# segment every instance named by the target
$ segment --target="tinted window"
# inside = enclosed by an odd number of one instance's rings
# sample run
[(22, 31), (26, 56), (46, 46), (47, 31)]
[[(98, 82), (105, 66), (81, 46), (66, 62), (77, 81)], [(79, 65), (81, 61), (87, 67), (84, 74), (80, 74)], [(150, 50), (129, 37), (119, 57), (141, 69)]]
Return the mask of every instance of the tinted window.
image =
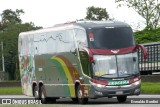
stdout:
[(88, 29), (89, 44), (90, 48), (103, 49), (114, 49), (125, 48), (130, 47), (135, 45), (135, 43), (132, 30), (130, 27), (122, 27), (120, 28), (102, 28)]

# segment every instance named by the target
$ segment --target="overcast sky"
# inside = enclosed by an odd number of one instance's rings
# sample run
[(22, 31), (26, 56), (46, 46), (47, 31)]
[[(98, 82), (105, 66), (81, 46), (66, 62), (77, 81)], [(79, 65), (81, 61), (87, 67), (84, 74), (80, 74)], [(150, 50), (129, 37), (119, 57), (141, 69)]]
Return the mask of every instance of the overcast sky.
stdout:
[(117, 8), (117, 4), (113, 1), (115, 0), (0, 0), (0, 12), (1, 14), (3, 10), (7, 9), (11, 9), (15, 11), (17, 9), (23, 9), (25, 13), (26, 14), (21, 15), (21, 20), (22, 18), (23, 22), (33, 22), (36, 26), (49, 27), (59, 23), (64, 23), (68, 21), (74, 21), (77, 19), (83, 19), (86, 15), (86, 8), (90, 6), (100, 7), (102, 8), (106, 8), (106, 10), (109, 14), (110, 18), (114, 18), (116, 20), (125, 22), (131, 25), (133, 29), (137, 29), (137, 26), (140, 25), (142, 29), (143, 26), (144, 28), (144, 19), (136, 13), (133, 9), (125, 7)]

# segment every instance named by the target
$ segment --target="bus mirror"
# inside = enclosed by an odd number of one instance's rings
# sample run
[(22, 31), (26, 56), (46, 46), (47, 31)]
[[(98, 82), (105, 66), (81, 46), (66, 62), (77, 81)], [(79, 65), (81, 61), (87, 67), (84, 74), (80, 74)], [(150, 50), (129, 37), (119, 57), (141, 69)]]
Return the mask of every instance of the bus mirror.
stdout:
[(137, 43), (136, 48), (140, 48), (143, 54), (145, 60), (147, 57), (147, 51), (145, 47), (142, 45), (138, 44)]

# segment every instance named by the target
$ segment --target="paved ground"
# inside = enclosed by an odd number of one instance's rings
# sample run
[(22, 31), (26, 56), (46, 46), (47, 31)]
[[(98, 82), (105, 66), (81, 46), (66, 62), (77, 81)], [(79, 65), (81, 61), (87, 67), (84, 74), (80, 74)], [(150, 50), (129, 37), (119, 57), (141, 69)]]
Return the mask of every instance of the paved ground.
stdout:
[[(84, 105), (74, 104), (71, 99), (67, 98), (62, 98), (57, 100), (57, 102), (53, 104), (54, 103), (52, 103), (45, 105), (34, 105), (28, 107), (44, 107), (48, 106), (55, 107), (69, 107), (71, 106), (76, 107), (74, 106), (79, 107), (83, 106), (90, 107), (94, 107), (92, 106), (97, 107), (97, 106), (104, 107), (129, 107), (127, 106), (132, 107), (152, 107), (150, 106), (156, 107), (160, 107), (160, 95), (142, 95), (138, 96), (129, 96), (127, 101), (125, 101), (127, 102), (122, 104), (118, 103), (118, 102), (116, 98), (106, 98), (94, 99), (90, 99), (87, 105)], [(9, 98), (33, 98), (31, 97), (30, 97), (22, 95), (0, 95), (0, 99)], [(135, 104), (135, 101), (140, 101), (141, 103), (139, 104)], [(146, 100), (151, 102), (150, 103), (149, 105), (148, 103), (147, 105)], [(156, 102), (157, 100), (159, 104), (151, 104), (153, 103), (158, 103)], [(23, 105), (21, 105), (16, 105), (16, 107), (19, 107)], [(145, 104), (140, 104), (143, 102), (145, 102)], [(0, 106), (4, 106), (2, 105), (0, 105)]]
[[(128, 96), (128, 98), (160, 98), (160, 95), (154, 95), (156, 94), (152, 95), (142, 94), (143, 95), (135, 96)], [(0, 98), (32, 98), (34, 97), (30, 97), (25, 95), (0, 95)], [(102, 97), (102, 99), (103, 99), (103, 98)], [(107, 99), (108, 99), (108, 98), (107, 97)], [(62, 100), (63, 100), (63, 99), (62, 98)]]

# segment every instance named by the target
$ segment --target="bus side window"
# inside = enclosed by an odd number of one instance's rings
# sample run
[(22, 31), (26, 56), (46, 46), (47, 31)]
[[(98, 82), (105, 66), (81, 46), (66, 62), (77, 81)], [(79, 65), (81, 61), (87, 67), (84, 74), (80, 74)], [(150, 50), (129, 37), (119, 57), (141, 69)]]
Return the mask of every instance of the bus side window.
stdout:
[(39, 38), (40, 36), (40, 38), (39, 45), (38, 43), (39, 47), (39, 54), (44, 54), (46, 51), (46, 34), (44, 33), (45, 34), (40, 34)]
[(54, 31), (50, 32), (47, 32), (46, 35), (47, 40), (46, 47), (46, 52), (49, 53), (56, 53), (57, 49), (56, 39), (56, 35)]
[(75, 34), (76, 38), (76, 42), (79, 48), (85, 47), (89, 47), (87, 45), (87, 38), (85, 30), (79, 29), (75, 29), (76, 36)]
[(22, 44), (22, 48), (21, 46), (22, 51), (22, 55), (29, 55), (29, 44), (28, 46), (29, 42), (28, 37), (26, 35), (24, 38), (23, 36)]
[(29, 55), (34, 55), (34, 51), (33, 40), (33, 35), (29, 36), (29, 47), (28, 45), (29, 49)]
[(37, 55), (39, 54), (39, 44), (40, 40), (39, 36), (35, 34), (34, 37), (34, 41), (33, 39), (34, 44), (33, 42), (34, 50), (34, 54)]
[(74, 34), (72, 29), (66, 31), (65, 40), (64, 39), (65, 43), (65, 50), (68, 52), (72, 52), (76, 49), (75, 46), (74, 38)]

